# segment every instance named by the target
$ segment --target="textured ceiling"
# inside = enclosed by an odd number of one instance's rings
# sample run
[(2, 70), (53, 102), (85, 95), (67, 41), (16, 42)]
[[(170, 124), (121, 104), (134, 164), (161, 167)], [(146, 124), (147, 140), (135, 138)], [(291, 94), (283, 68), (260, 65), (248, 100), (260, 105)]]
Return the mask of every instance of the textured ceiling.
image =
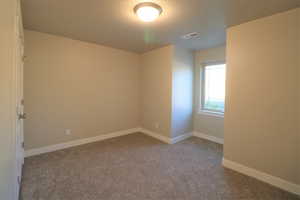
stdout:
[[(235, 25), (258, 18), (270, 15), (300, 6), (300, 0), (148, 0), (157, 3), (163, 7), (163, 14), (155, 21), (150, 23), (140, 22), (133, 12), (133, 7), (138, 3), (146, 1), (144, 0), (22, 0), (22, 8), (24, 24), (26, 29), (59, 35), (88, 42), (92, 42), (112, 47), (141, 53), (169, 44), (175, 44), (192, 49), (202, 49), (217, 46), (225, 43), (226, 36), (225, 31), (226, 27)], [(199, 38), (188, 40), (183, 40), (181, 36), (191, 32), (199, 32)]]

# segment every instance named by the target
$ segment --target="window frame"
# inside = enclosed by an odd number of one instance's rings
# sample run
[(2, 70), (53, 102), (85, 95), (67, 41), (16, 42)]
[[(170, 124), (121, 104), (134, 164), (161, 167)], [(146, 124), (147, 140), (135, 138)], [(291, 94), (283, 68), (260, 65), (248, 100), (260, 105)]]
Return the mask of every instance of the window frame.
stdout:
[[(216, 110), (212, 109), (208, 109), (204, 107), (205, 101), (205, 67), (206, 67), (214, 65), (220, 65), (224, 64), (225, 66), (225, 71), (227, 67), (226, 62), (227, 61), (216, 61), (212, 62), (206, 62), (201, 64), (200, 71), (200, 100), (199, 113), (215, 116), (218, 116), (223, 117), (224, 115), (224, 111)], [(225, 98), (224, 100), (224, 106), (225, 104)], [(226, 77), (225, 78), (226, 80)]]

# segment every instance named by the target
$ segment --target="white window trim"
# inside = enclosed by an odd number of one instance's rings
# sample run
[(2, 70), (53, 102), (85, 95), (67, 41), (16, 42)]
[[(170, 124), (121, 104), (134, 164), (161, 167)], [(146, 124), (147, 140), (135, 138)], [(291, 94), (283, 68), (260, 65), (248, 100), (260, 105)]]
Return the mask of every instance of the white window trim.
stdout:
[(200, 88), (199, 99), (198, 114), (206, 115), (211, 116), (219, 117), (223, 118), (224, 116), (224, 112), (215, 110), (204, 109), (204, 102), (205, 82), (205, 77), (204, 68), (207, 66), (213, 65), (224, 64), (226, 65), (226, 61), (224, 60), (222, 61), (215, 61), (205, 62), (201, 64), (200, 69)]
[(216, 112), (205, 110), (200, 109), (198, 112), (198, 114), (203, 115), (211, 116), (215, 117), (224, 118), (224, 112)]

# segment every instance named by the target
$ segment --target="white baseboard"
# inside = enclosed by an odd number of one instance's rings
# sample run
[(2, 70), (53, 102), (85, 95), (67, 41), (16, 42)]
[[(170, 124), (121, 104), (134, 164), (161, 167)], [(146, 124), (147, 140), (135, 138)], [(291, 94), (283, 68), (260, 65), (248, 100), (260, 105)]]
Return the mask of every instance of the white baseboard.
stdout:
[(268, 174), (257, 170), (252, 168), (247, 167), (238, 163), (228, 160), (227, 160), (223, 158), (223, 166), (225, 167), (241, 173), (255, 178), (259, 180), (270, 184), (276, 187), (280, 188), (284, 190), (295, 194), (300, 195), (300, 185), (295, 184), (282, 179)]
[(193, 132), (188, 132), (190, 133), (186, 133), (178, 136), (174, 138), (172, 138), (170, 142), (172, 143), (170, 144), (174, 144), (181, 141), (186, 139), (192, 136), (193, 136)]
[(174, 144), (187, 138), (192, 136), (192, 133), (187, 133), (183, 135), (178, 136), (172, 139), (154, 132), (148, 130), (143, 128), (134, 128), (132, 129), (124, 130), (101, 135), (93, 137), (80, 139), (68, 142), (52, 145), (39, 148), (30, 149), (26, 151), (25, 152), (25, 157), (28, 157), (41, 154), (55, 151), (68, 148), (85, 144), (103, 140), (134, 133), (140, 132), (157, 139), (165, 143), (170, 144)]
[(149, 136), (157, 139), (163, 142), (168, 144), (172, 144), (171, 141), (171, 139), (169, 137), (163, 136), (159, 134), (149, 130), (142, 128), (141, 127), (140, 131), (145, 134)]
[(142, 128), (141, 127), (140, 131), (145, 134), (149, 136), (157, 139), (165, 143), (170, 144), (174, 144), (181, 141), (186, 139), (192, 136), (193, 135), (192, 132), (183, 134), (183, 135), (178, 136), (174, 138), (171, 138), (164, 136), (161, 135), (152, 131)]
[(124, 130), (101, 135), (93, 137), (75, 140), (69, 142), (57, 144), (39, 148), (36, 148), (25, 151), (25, 157), (28, 157), (41, 154), (55, 151), (59, 150), (76, 146), (94, 142), (103, 140), (120, 136), (127, 135), (133, 133), (140, 132), (141, 129), (139, 128), (134, 128), (132, 129)]
[(213, 136), (206, 134), (195, 131), (193, 132), (193, 136), (208, 140), (219, 144), (224, 144), (224, 139)]

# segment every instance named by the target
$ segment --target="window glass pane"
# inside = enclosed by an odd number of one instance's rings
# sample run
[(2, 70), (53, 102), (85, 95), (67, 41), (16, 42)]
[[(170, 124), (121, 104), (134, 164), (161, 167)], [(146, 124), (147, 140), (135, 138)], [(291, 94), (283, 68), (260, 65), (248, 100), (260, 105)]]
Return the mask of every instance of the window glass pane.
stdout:
[(204, 109), (215, 111), (225, 112), (224, 111), (225, 91), (225, 71), (226, 65), (224, 64), (217, 64), (219, 65), (214, 65), (206, 66), (204, 69), (204, 80), (205, 78), (204, 87), (205, 85), (204, 92), (205, 92), (204, 97)]

